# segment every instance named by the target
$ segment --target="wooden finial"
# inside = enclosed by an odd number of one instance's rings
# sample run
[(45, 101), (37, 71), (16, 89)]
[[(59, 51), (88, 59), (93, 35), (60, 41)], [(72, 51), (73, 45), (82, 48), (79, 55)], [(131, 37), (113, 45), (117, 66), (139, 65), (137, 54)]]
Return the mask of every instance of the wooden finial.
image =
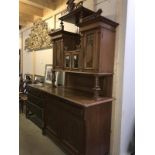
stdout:
[(61, 29), (64, 30), (63, 20), (61, 20), (60, 26), (61, 24)]
[(66, 4), (69, 5), (67, 7), (67, 11), (70, 12), (74, 10), (75, 6), (74, 0), (68, 0)]
[(101, 15), (102, 11), (102, 9), (99, 9), (96, 13), (97, 15)]
[(52, 70), (52, 87), (55, 88), (57, 86), (55, 85), (56, 79), (56, 74), (54, 70)]
[(93, 91), (94, 89), (94, 99), (97, 100), (99, 99), (99, 93), (101, 89), (99, 85), (99, 77), (97, 76), (96, 75), (94, 81), (95, 83)]

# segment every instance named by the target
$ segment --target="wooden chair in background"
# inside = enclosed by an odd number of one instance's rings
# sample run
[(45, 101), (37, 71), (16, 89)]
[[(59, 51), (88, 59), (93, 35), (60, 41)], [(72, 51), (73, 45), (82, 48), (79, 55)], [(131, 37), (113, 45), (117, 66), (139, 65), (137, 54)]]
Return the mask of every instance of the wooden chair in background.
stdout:
[(24, 113), (24, 106), (26, 108), (27, 99), (28, 89), (28, 84), (31, 84), (32, 82), (32, 78), (31, 80), (30, 76), (26, 75), (26, 79), (24, 81), (21, 74), (20, 76), (19, 83), (19, 107), (20, 113)]

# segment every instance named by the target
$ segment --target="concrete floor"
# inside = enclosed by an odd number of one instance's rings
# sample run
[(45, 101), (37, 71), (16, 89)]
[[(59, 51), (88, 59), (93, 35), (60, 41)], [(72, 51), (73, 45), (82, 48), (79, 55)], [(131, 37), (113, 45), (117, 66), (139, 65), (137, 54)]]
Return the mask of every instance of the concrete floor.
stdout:
[(65, 155), (65, 153), (52, 142), (52, 140), (47, 137), (42, 135), (41, 129), (37, 127), (34, 123), (29, 120), (25, 118), (25, 114), (20, 114), (19, 119), (19, 124), (20, 122), (19, 129), (19, 155)]

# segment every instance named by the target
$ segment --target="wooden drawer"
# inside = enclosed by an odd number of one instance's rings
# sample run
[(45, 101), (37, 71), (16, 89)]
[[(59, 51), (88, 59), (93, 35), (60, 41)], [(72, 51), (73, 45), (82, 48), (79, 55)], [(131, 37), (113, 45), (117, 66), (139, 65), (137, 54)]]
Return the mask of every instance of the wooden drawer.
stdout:
[(43, 108), (42, 108), (37, 105), (32, 103), (33, 102), (28, 101), (27, 103), (27, 107), (28, 111), (32, 113), (32, 115), (28, 115), (28, 118), (38, 126), (38, 127), (43, 128), (44, 123), (43, 116), (44, 115), (43, 112), (44, 111)]
[(52, 95), (47, 95), (45, 99), (47, 104), (51, 104), (51, 106), (53, 106), (60, 107), (58, 108), (66, 111), (74, 115), (82, 117), (84, 116), (84, 109), (80, 107), (75, 105), (75, 104), (68, 101)]
[(38, 89), (33, 88), (30, 86), (29, 85), (28, 92), (28, 93), (40, 98), (44, 96), (43, 95), (42, 91), (41, 91)]
[(28, 101), (27, 107), (29, 110), (30, 111), (34, 114), (40, 119), (42, 120), (43, 116), (43, 109), (35, 104), (33, 104), (33, 103)]
[(82, 154), (80, 153), (84, 152), (84, 145), (85, 147), (84, 139), (85, 127), (83, 119), (79, 119), (79, 117), (77, 117), (71, 113), (67, 111), (62, 111), (62, 120), (61, 125), (62, 123), (61, 138), (64, 145), (65, 146), (70, 150), (72, 150), (73, 153), (71, 154)]
[(60, 105), (61, 103), (61, 108), (64, 108), (62, 109), (68, 112), (73, 114), (74, 115), (82, 117), (84, 116), (84, 109), (78, 106), (77, 106), (71, 102), (63, 99), (61, 99), (59, 97), (58, 101)]
[(32, 102), (32, 103), (37, 105), (41, 107), (43, 107), (43, 99), (40, 98), (33, 95), (29, 93), (28, 96), (28, 101)]

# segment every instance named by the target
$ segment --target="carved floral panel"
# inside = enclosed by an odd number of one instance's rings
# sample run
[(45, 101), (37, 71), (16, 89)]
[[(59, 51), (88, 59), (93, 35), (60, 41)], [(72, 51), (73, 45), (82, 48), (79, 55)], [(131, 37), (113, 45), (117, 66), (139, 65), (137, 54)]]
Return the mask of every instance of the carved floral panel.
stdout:
[(40, 18), (39, 20), (38, 20), (34, 23), (28, 38), (25, 41), (25, 50), (31, 51), (34, 50), (34, 51), (38, 50), (52, 47), (50, 35), (49, 37), (48, 32), (49, 34), (48, 30), (48, 26), (46, 22), (41, 20)]

